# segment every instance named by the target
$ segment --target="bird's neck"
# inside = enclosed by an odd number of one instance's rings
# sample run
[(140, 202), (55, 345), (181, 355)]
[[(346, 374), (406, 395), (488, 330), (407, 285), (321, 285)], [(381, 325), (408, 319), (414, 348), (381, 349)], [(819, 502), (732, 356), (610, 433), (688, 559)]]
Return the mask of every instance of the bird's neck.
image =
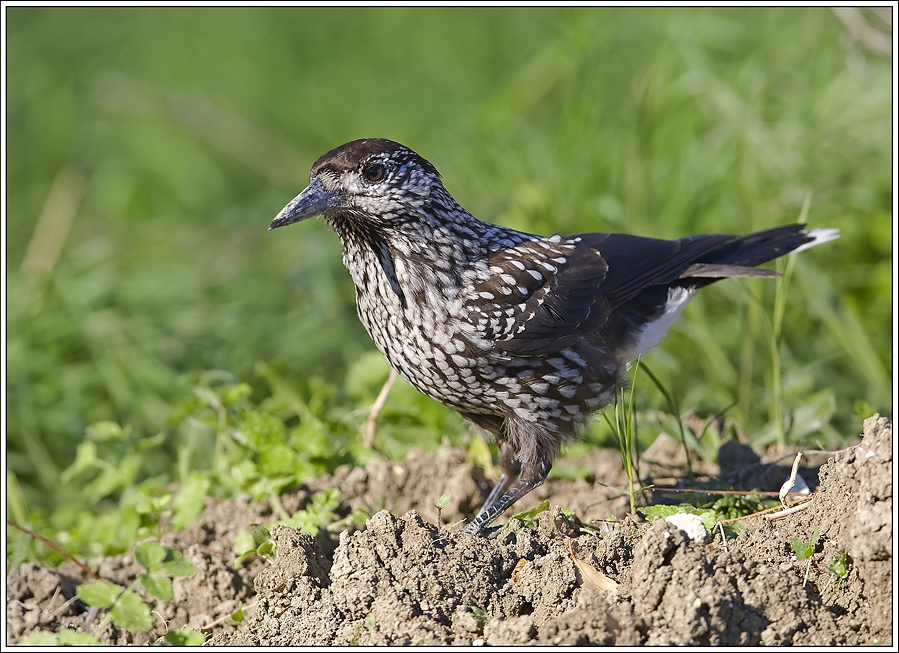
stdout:
[[(425, 268), (437, 272), (439, 285), (458, 284), (458, 277), (462, 270), (486, 256), (484, 241), (484, 224), (457, 206), (453, 211), (432, 210), (407, 214), (399, 213), (376, 220), (350, 215), (344, 215), (328, 219), (328, 223), (338, 235), (344, 247), (344, 262), (358, 286), (367, 286), (371, 279), (364, 277), (381, 268), (391, 282), (414, 284), (414, 280)], [(395, 274), (404, 270), (411, 278), (405, 280), (396, 278)]]
[[(343, 260), (354, 281), (358, 293), (376, 293), (383, 301), (398, 302), (404, 311), (413, 300), (423, 307), (443, 299), (451, 303), (458, 296), (461, 289), (488, 275), (490, 252), (516, 245), (532, 236), (478, 220), (450, 198), (440, 198), (422, 206), (416, 206), (374, 219), (358, 214), (345, 214), (326, 217), (327, 222), (336, 232), (344, 246)], [(440, 290), (437, 294), (427, 294), (425, 289)]]

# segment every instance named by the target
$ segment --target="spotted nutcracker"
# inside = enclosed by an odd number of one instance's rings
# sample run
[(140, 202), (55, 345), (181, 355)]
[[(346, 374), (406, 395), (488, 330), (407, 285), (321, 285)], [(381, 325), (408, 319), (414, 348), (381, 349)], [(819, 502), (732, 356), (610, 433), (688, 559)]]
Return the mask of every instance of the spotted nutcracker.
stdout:
[(610, 403), (623, 382), (626, 366), (658, 344), (698, 289), (722, 278), (778, 276), (754, 266), (839, 237), (837, 229), (806, 230), (802, 224), (787, 225), (745, 236), (703, 234), (671, 241), (613, 233), (537, 236), (480, 221), (460, 206), (446, 190), (434, 165), (407, 147), (387, 139), (365, 139), (349, 142), (321, 156), (312, 167), (310, 184), (275, 217), (270, 230), (321, 215), (343, 243), (343, 261), (355, 284), (358, 315), (373, 341), (398, 373), (420, 392), (452, 408), (496, 438), (501, 477), (465, 533), (478, 534), (514, 502), (543, 483), (561, 446), (578, 438), (592, 414)]

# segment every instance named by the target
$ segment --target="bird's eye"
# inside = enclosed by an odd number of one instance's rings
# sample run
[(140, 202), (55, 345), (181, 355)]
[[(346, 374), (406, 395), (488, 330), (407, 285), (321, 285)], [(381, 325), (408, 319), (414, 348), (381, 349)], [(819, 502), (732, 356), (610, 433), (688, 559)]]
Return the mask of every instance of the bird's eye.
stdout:
[(371, 165), (364, 169), (363, 174), (365, 178), (368, 182), (377, 182), (382, 180), (386, 173), (386, 167), (380, 163)]

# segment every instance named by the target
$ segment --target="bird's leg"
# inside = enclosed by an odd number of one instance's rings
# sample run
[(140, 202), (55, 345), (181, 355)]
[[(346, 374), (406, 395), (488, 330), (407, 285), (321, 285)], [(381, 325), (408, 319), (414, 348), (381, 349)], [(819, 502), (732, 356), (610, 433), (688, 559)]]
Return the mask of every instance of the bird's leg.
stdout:
[(519, 476), (521, 469), (521, 464), (516, 458), (516, 453), (513, 447), (506, 441), (497, 439), (498, 451), (498, 461), (502, 472), (501, 476), (478, 512), (479, 515), (485, 512), (504, 495), (510, 486)]
[[(536, 460), (521, 464), (515, 457), (515, 450), (505, 442), (501, 442), (499, 448), (499, 461), (503, 473), (481, 510), (472, 522), (470, 522), (462, 532), (474, 536), (495, 520), (498, 516), (519, 499), (543, 483), (552, 465), (552, 453), (548, 451), (540, 451)], [(519, 480), (512, 485), (512, 480), (520, 475)]]

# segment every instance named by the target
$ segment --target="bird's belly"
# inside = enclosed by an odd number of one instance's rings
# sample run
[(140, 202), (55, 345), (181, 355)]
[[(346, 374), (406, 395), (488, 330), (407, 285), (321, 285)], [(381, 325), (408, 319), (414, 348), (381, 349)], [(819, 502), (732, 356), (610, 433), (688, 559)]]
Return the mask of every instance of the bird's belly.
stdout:
[(449, 316), (417, 315), (410, 319), (401, 312), (388, 311), (362, 312), (360, 303), (359, 317), (375, 344), (401, 376), (420, 392), (457, 410), (496, 413), (496, 406), (490, 391), (489, 383), (496, 371), (490, 364), (489, 356), (468, 338), (458, 320)]
[(421, 393), (460, 412), (501, 416), (542, 423), (550, 430), (564, 432), (583, 424), (590, 413), (611, 400), (614, 383), (598, 382), (574, 363), (575, 355), (569, 360), (561, 356), (542, 359), (499, 356), (490, 348), (486, 348), (475, 338), (471, 338), (455, 318), (448, 317), (443, 321), (419, 315), (414, 319), (404, 319), (401, 312), (388, 311), (364, 314), (360, 309), (360, 318), (379, 349), (402, 377)]

